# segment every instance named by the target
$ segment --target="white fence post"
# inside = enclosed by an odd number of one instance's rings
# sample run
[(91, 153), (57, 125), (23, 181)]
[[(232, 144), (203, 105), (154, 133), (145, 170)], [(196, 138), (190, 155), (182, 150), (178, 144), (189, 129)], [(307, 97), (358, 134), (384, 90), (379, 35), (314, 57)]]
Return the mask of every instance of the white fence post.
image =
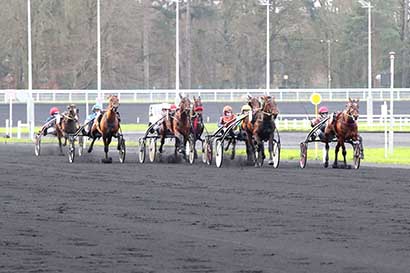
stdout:
[(9, 130), (9, 121), (7, 118), (5, 121), (6, 135), (8, 137), (10, 137)]
[(18, 120), (17, 125), (17, 139), (21, 139), (21, 120)]

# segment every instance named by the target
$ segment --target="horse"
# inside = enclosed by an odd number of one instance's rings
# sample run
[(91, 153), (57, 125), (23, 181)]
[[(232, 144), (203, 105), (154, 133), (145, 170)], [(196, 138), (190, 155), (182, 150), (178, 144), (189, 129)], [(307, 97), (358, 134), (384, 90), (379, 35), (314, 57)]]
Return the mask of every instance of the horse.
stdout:
[(161, 142), (159, 150), (161, 154), (163, 151), (163, 146), (165, 142), (166, 135), (169, 133), (175, 137), (175, 149), (174, 154), (176, 158), (178, 152), (182, 153), (185, 159), (186, 157), (185, 150), (185, 146), (191, 132), (191, 120), (190, 116), (191, 110), (191, 103), (188, 97), (183, 97), (180, 93), (179, 95), (181, 100), (177, 109), (174, 114), (168, 116), (164, 119), (162, 127), (160, 130)]
[[(276, 103), (274, 97), (268, 96), (263, 96), (259, 99), (254, 97), (249, 97), (249, 102), (248, 102), (252, 109), (252, 118), (246, 117), (241, 125), (242, 129), (246, 132), (247, 138), (246, 144), (247, 148), (248, 160), (254, 159), (255, 166), (262, 166), (265, 157), (264, 148), (264, 141), (269, 141), (269, 165), (273, 165), (273, 145), (274, 133), (276, 126), (274, 121), (279, 113), (279, 111)], [(256, 153), (256, 152), (258, 152), (258, 157)]]
[[(246, 147), (247, 161), (250, 162), (255, 160), (254, 156), (254, 152), (252, 148), (252, 141), (253, 143), (252, 136), (252, 120), (254, 119), (254, 115), (260, 108), (261, 104), (259, 98), (248, 95), (248, 100), (247, 104), (250, 106), (251, 110), (251, 114), (250, 118), (249, 116), (244, 119), (241, 124), (241, 132), (245, 132), (246, 138), (246, 142), (245, 140)], [(249, 124), (249, 129), (248, 127)]]
[(345, 141), (352, 143), (359, 141), (360, 137), (358, 131), (357, 121), (359, 114), (359, 100), (349, 98), (344, 111), (336, 113), (329, 121), (325, 129), (326, 148), (325, 167), (327, 167), (329, 158), (328, 155), (329, 145), (328, 143), (335, 134), (337, 139), (337, 144), (335, 148), (335, 159), (332, 168), (338, 168), (338, 153), (341, 146), (344, 160), (344, 168), (347, 168), (346, 157), (346, 152)]
[(193, 100), (193, 105), (191, 113), (191, 119), (193, 139), (193, 143), (194, 147), (193, 147), (195, 155), (195, 158), (197, 158), (197, 152), (195, 147), (197, 140), (201, 140), (202, 142), (201, 136), (204, 130), (203, 115), (203, 108), (201, 99), (200, 95), (197, 99), (194, 95)]
[(96, 139), (102, 137), (104, 143), (104, 147), (105, 157), (102, 161), (104, 163), (112, 163), (112, 158), (108, 156), (109, 145), (112, 141), (112, 137), (118, 138), (118, 145), (117, 149), (120, 149), (120, 140), (119, 136), (120, 126), (119, 115), (117, 112), (119, 105), (119, 101), (118, 96), (114, 95), (110, 95), (108, 98), (109, 104), (106, 110), (99, 116), (94, 120), (94, 123), (90, 131), (90, 135), (92, 139), (91, 145), (88, 150), (89, 154), (92, 151), (94, 143)]
[[(78, 110), (75, 104), (71, 104), (67, 106), (67, 111), (61, 114), (60, 118), (59, 123), (56, 123), (56, 135), (58, 139), (59, 143), (60, 153), (63, 154), (62, 150), (62, 146), (66, 146), (67, 144), (68, 134), (74, 134), (78, 129), (80, 125), (79, 123)], [(64, 144), (62, 144), (62, 138), (64, 138)]]

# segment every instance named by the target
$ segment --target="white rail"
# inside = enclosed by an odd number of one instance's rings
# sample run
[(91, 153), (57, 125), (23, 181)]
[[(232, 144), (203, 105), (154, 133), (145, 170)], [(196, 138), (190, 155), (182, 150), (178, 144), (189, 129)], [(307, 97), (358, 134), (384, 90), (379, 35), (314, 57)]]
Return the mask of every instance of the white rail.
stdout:
[[(272, 89), (267, 92), (268, 94), (276, 97), (277, 101), (309, 101), (311, 93), (316, 92), (321, 93), (323, 101), (345, 101), (350, 97), (365, 100), (368, 92), (368, 88), (352, 88), (348, 89)], [(33, 90), (32, 95), (35, 103), (60, 102), (60, 103), (67, 102), (94, 102), (98, 95), (98, 90)], [(191, 96), (201, 96), (203, 101), (243, 101), (248, 94), (253, 95), (259, 95), (266, 94), (266, 89), (186, 89), (180, 91), (184, 94)], [(148, 103), (155, 102), (174, 101), (176, 91), (173, 89), (163, 89), (159, 90), (102, 90), (103, 95), (114, 94), (119, 95), (122, 102), (144, 102)], [(372, 88), (373, 99), (377, 101), (389, 100), (390, 88)], [(395, 100), (410, 100), (410, 88), (395, 88), (394, 95)], [(7, 103), (6, 94), (23, 90), (0, 90), (0, 103)]]

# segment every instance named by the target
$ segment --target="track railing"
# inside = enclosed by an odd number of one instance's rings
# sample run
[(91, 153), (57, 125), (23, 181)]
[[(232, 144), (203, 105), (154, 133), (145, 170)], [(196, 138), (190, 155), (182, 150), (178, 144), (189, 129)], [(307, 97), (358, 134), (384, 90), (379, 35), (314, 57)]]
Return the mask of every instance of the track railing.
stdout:
[[(312, 93), (317, 92), (321, 94), (323, 101), (345, 101), (350, 97), (365, 100), (368, 96), (369, 89), (365, 88), (345, 89), (314, 89), (272, 89), (268, 90), (262, 89), (188, 89), (180, 90), (181, 93), (191, 96), (201, 96), (203, 101), (243, 101), (249, 95), (260, 95), (267, 94), (275, 97), (277, 101), (309, 101)], [(117, 94), (123, 103), (132, 102), (148, 103), (157, 102), (170, 102), (174, 101), (176, 90), (172, 89), (164, 89), (160, 90), (103, 90), (99, 92), (96, 90), (32, 90), (32, 97), (35, 103), (42, 103), (55, 102), (59, 103), (68, 102), (76, 102), (93, 103), (98, 98), (104, 99), (105, 96), (111, 94)], [(377, 101), (390, 99), (390, 88), (372, 88), (372, 98)], [(395, 100), (410, 100), (410, 88), (393, 88)], [(0, 103), (7, 103), (9, 96), (18, 93), (20, 94), (27, 90), (0, 90)]]

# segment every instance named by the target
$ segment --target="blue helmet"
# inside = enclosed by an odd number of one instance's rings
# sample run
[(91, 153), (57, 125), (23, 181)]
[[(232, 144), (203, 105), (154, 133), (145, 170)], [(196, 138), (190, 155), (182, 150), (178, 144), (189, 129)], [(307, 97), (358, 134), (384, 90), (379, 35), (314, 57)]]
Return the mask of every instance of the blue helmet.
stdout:
[(94, 106), (93, 104), (92, 111), (98, 110), (101, 110), (102, 108), (100, 104), (95, 104)]

